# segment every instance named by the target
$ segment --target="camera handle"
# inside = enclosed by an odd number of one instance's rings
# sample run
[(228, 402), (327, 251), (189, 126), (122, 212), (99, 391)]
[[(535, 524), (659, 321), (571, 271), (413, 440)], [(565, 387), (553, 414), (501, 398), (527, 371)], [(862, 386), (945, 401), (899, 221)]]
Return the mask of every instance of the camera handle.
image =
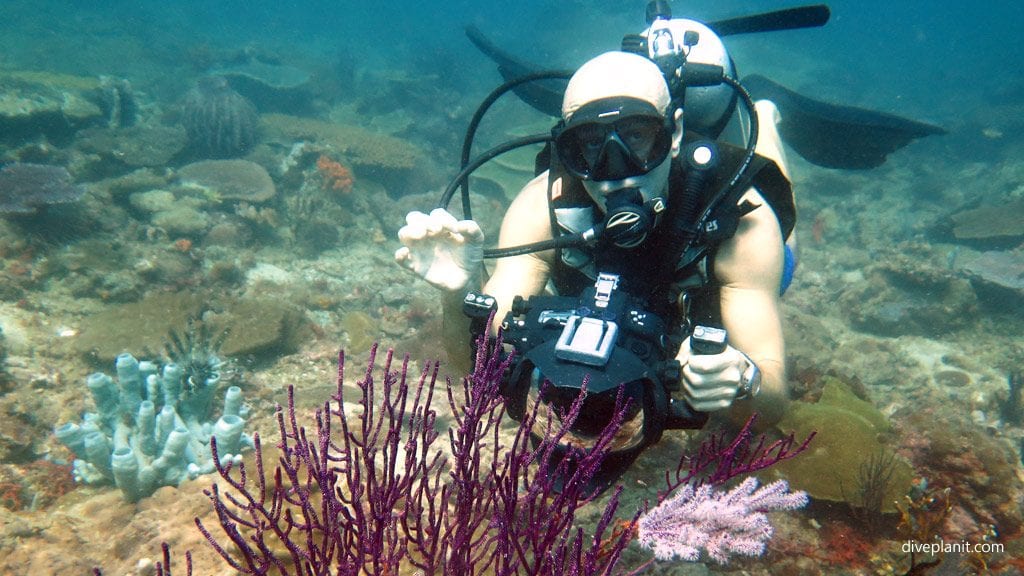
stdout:
[(691, 354), (696, 355), (712, 355), (719, 354), (725, 351), (727, 344), (727, 333), (726, 329), (702, 325), (698, 325), (694, 327), (690, 340)]
[[(690, 338), (690, 354), (695, 355), (703, 355), (718, 354), (724, 351), (727, 343), (727, 333), (725, 329), (701, 325), (695, 326)], [(669, 413), (666, 424), (666, 428), (675, 429), (689, 429), (702, 428), (708, 419), (708, 414), (695, 411), (683, 398), (670, 398)], [(667, 373), (663, 374), (664, 381), (677, 383), (674, 389), (678, 389), (682, 376), (678, 361), (674, 361), (674, 373)]]
[(481, 337), (488, 337), (490, 321), (497, 311), (497, 303), (494, 297), (470, 290), (465, 296), (462, 305), (463, 314), (469, 319), (469, 333), (470, 347), (476, 355), (477, 347)]

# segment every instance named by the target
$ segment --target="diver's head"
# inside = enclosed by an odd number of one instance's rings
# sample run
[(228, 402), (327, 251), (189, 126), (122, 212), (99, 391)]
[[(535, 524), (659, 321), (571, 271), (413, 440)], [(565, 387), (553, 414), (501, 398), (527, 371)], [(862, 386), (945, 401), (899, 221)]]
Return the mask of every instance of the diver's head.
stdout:
[[(599, 186), (588, 187), (588, 191), (602, 197), (611, 190), (628, 187), (637, 187), (647, 176), (665, 164), (681, 136), (681, 125), (677, 131), (678, 120), (670, 110), (671, 98), (668, 87), (659, 68), (647, 58), (627, 52), (607, 52), (588, 61), (571, 77), (564, 95), (562, 107), (562, 122), (556, 130), (556, 148), (563, 165), (574, 175), (590, 183), (603, 183)], [(667, 172), (661, 182), (653, 183), (649, 192), (660, 193), (667, 182)]]
[(632, 247), (642, 242), (664, 208), (672, 157), (678, 154), (682, 133), (681, 114), (671, 108), (669, 89), (658, 66), (645, 57), (625, 52), (607, 52), (585, 63), (570, 79), (562, 104), (562, 122), (555, 130), (555, 147), (560, 161), (569, 173), (581, 179), (588, 193), (607, 214), (606, 224), (611, 232), (618, 227), (622, 233), (612, 240), (622, 247)]

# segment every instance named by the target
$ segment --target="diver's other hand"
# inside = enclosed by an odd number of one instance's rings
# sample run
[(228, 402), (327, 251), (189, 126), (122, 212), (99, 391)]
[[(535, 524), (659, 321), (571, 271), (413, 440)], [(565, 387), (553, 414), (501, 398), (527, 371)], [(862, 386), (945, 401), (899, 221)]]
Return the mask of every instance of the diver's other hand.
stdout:
[(755, 107), (758, 117), (759, 125), (763, 127), (768, 126), (775, 127), (782, 121), (781, 114), (777, 106), (773, 101), (765, 99), (760, 99), (755, 102)]
[(682, 345), (677, 358), (682, 365), (682, 385), (684, 397), (693, 409), (700, 412), (711, 412), (728, 408), (738, 396), (756, 395), (760, 382), (760, 374), (755, 364), (744, 354), (728, 344), (723, 352), (716, 354), (692, 354), (689, 337)]
[(394, 253), (396, 262), (436, 287), (450, 291), (464, 290), (472, 277), (476, 274), (483, 259), (483, 249), (484, 235), (478, 224), (472, 220), (458, 220), (443, 208), (436, 208), (429, 214), (416, 211), (410, 212), (406, 218), (407, 224), (399, 230), (398, 237), (403, 246)]

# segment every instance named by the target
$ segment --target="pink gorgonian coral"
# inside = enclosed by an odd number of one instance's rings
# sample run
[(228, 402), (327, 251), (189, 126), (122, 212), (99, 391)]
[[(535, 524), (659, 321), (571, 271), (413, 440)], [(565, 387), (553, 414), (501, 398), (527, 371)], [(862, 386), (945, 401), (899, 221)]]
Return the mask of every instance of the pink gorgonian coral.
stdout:
[(703, 549), (708, 557), (721, 564), (727, 563), (732, 555), (760, 556), (773, 533), (773, 529), (765, 512), (801, 508), (808, 503), (806, 492), (790, 492), (787, 482), (780, 480), (759, 488), (756, 478), (749, 477), (728, 492), (707, 484), (695, 488), (689, 484), (680, 485), (674, 494), (641, 516), (637, 524), (639, 542), (645, 547), (651, 549), (659, 560), (678, 558), (690, 561), (698, 560)]

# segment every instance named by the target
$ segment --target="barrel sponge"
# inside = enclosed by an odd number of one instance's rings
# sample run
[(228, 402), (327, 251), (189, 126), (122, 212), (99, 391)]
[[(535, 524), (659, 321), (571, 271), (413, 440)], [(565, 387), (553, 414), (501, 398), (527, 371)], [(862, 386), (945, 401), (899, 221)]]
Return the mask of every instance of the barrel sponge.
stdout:
[(211, 76), (200, 79), (194, 88), (186, 94), (182, 111), (182, 120), (191, 148), (198, 156), (206, 158), (231, 158), (241, 156), (253, 147), (257, 139), (259, 121), (256, 108), (250, 101), (232, 89), (223, 77)]

